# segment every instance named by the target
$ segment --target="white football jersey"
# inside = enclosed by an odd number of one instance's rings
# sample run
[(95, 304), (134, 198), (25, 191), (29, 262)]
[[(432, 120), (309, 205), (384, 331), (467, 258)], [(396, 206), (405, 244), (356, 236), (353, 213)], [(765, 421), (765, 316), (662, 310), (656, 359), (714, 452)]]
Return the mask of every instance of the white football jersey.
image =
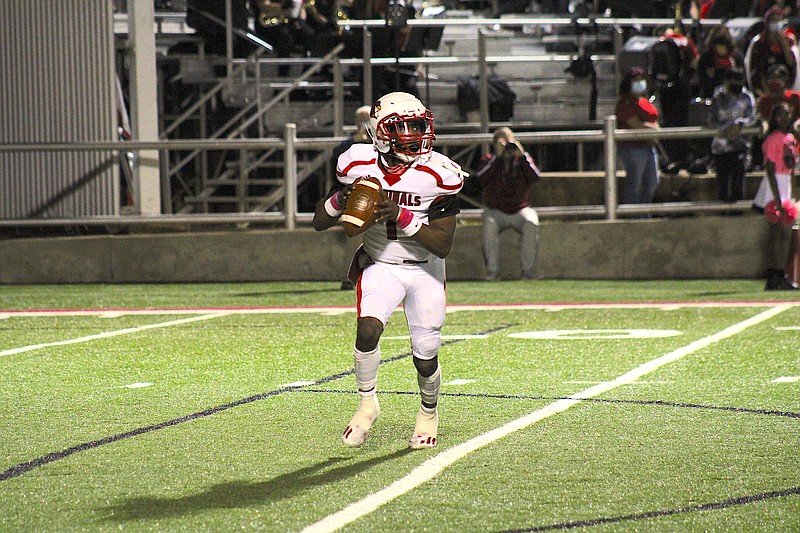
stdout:
[[(372, 144), (354, 144), (339, 157), (336, 171), (338, 180), (345, 185), (352, 183), (360, 177), (372, 176), (379, 179), (384, 190), (398, 205), (412, 212), (424, 224), (428, 224), (431, 206), (438, 199), (455, 195), (463, 188), (463, 181), (466, 174), (459, 165), (444, 155), (437, 152), (431, 152), (420, 157), (413, 163), (398, 174), (386, 173), (378, 163), (378, 152)], [(373, 260), (380, 262), (401, 264), (411, 262), (428, 260), (432, 253), (397, 229), (394, 221), (383, 224), (376, 224), (367, 230), (363, 235), (364, 248)]]

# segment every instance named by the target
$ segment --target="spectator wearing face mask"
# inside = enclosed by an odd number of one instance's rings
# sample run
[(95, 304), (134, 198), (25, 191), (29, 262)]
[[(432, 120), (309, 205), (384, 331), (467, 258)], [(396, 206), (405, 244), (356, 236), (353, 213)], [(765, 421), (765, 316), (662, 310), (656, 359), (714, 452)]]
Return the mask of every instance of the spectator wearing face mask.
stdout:
[(797, 72), (797, 61), (793, 49), (794, 43), (783, 31), (783, 10), (776, 7), (768, 10), (764, 17), (765, 28), (750, 41), (745, 57), (746, 70), (748, 84), (752, 92), (758, 97), (767, 92), (767, 73), (769, 68), (776, 65), (783, 65), (787, 70), (787, 80), (794, 80)]
[(794, 131), (794, 126), (800, 117), (800, 93), (791, 89), (787, 88), (789, 73), (785, 66), (781, 65), (774, 65), (767, 71), (766, 82), (767, 91), (759, 97), (756, 104), (756, 113), (764, 125), (764, 130), (767, 129), (766, 125), (772, 112), (776, 105), (784, 102), (788, 104), (790, 112), (790, 126), (792, 131)]
[[(618, 154), (624, 166), (626, 175), (623, 190), (623, 203), (652, 203), (659, 183), (658, 162), (655, 146), (653, 140), (618, 141)], [(658, 129), (659, 112), (648, 98), (648, 83), (644, 69), (635, 66), (623, 78), (620, 84), (618, 98), (615, 110), (618, 128), (623, 129), (638, 129), (653, 130)]]
[(745, 195), (746, 164), (750, 146), (749, 138), (741, 135), (741, 128), (753, 125), (756, 121), (754, 95), (744, 87), (744, 75), (740, 69), (728, 69), (724, 75), (724, 83), (717, 87), (713, 95), (709, 113), (708, 126), (718, 131), (711, 144), (711, 153), (716, 167), (719, 201), (732, 202), (744, 199)]
[(698, 61), (698, 71), (700, 95), (703, 98), (711, 98), (716, 88), (725, 82), (725, 73), (732, 69), (743, 70), (744, 60), (741, 54), (738, 50), (730, 32), (725, 25), (719, 25), (711, 28), (705, 41), (704, 51), (700, 55)]

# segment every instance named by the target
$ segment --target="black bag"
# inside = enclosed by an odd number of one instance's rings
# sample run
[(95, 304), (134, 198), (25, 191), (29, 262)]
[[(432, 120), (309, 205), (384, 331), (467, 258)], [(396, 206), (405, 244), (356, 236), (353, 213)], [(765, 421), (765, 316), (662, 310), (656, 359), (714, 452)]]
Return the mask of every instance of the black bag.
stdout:
[[(508, 121), (513, 115), (516, 95), (505, 80), (496, 75), (487, 76), (488, 87), (489, 113), (491, 122)], [(457, 77), (457, 96), (459, 109), (462, 115), (466, 116), (468, 112), (480, 109), (479, 82), (478, 77)]]

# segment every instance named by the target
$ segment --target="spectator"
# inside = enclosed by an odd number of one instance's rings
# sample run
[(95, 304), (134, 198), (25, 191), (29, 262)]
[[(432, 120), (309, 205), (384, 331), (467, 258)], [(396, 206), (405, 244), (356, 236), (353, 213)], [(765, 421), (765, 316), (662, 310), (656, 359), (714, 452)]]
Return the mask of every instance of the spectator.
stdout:
[(794, 80), (797, 72), (797, 62), (792, 48), (793, 43), (782, 31), (783, 24), (782, 20), (783, 12), (780, 8), (771, 8), (764, 17), (765, 28), (751, 40), (745, 55), (745, 61), (748, 84), (752, 92), (758, 97), (767, 92), (767, 70), (774, 65), (784, 65), (788, 72), (787, 80)]
[(304, 0), (304, 6), (307, 24), (314, 36), (307, 40), (308, 51), (312, 57), (322, 57), (335, 48), (337, 44), (342, 43), (346, 45), (340, 57), (361, 57), (361, 50), (362, 38), (356, 35), (351, 28), (339, 27), (337, 21), (349, 19), (353, 5), (353, 0)]
[[(251, 0), (250, 7), (256, 21), (254, 26), (256, 35), (271, 45), (277, 57), (290, 57), (294, 54), (302, 54), (306, 49), (307, 43), (313, 36), (304, 20), (306, 16), (302, 0)], [(281, 76), (289, 75), (289, 65), (280, 65), (277, 73)]]
[(733, 18), (750, 16), (751, 2), (739, 0), (705, 0), (700, 9), (700, 18), (714, 19), (718, 18), (726, 20)]
[(789, 72), (784, 65), (773, 65), (769, 70), (766, 77), (766, 83), (767, 91), (757, 99), (756, 113), (764, 125), (764, 129), (766, 132), (768, 122), (774, 108), (778, 104), (784, 102), (788, 104), (790, 112), (790, 125), (792, 130), (794, 130), (794, 126), (800, 117), (800, 93), (787, 88)]
[(735, 42), (728, 28), (724, 25), (719, 25), (711, 28), (705, 41), (705, 50), (699, 55), (698, 62), (699, 94), (701, 98), (711, 98), (714, 94), (715, 89), (724, 82), (726, 72), (732, 69), (738, 69), (743, 71), (744, 65), (743, 57), (736, 47)]
[[(652, 78), (655, 86), (656, 95), (660, 102), (661, 118), (661, 125), (665, 127), (687, 127), (689, 120), (689, 105), (691, 98), (691, 83), (698, 55), (697, 49), (694, 43), (689, 37), (685, 36), (679, 21), (674, 28), (667, 29), (662, 36), (659, 43), (653, 47), (654, 58)], [(691, 160), (690, 143), (684, 140), (672, 140), (663, 142), (671, 161)], [(664, 65), (665, 70), (655, 71), (660, 65)], [(660, 55), (655, 55), (658, 51)]]
[(367, 105), (357, 108), (354, 115), (356, 130), (349, 135), (348, 139), (342, 142), (332, 150), (332, 156), (331, 160), (334, 167), (336, 166), (339, 156), (347, 150), (351, 146), (356, 143), (367, 143), (371, 142), (368, 132), (368, 128), (370, 117), (370, 113), (371, 107)]
[[(654, 142), (649, 140), (637, 140), (618, 142), (618, 153), (623, 163), (626, 174), (623, 191), (623, 203), (652, 203), (659, 183), (658, 162)], [(619, 129), (658, 129), (658, 111), (646, 96), (648, 84), (644, 69), (635, 66), (621, 80), (615, 112)]]
[(695, 21), (700, 18), (700, 10), (701, 6), (699, 0), (679, 0), (674, 3), (674, 13), (676, 18), (689, 18)]
[(792, 12), (794, 8), (792, 7), (793, 0), (754, 0), (751, 5), (750, 16), (761, 17), (765, 16), (770, 10), (779, 10), (785, 16)]
[(718, 134), (712, 139), (711, 152), (716, 167), (719, 201), (732, 202), (744, 199), (747, 158), (750, 148), (749, 139), (741, 135), (741, 129), (754, 124), (756, 120), (754, 97), (750, 91), (743, 87), (745, 81), (743, 72), (738, 69), (726, 69), (724, 73), (725, 79), (723, 84), (718, 87), (713, 95), (708, 122), (708, 127), (718, 129)]
[(769, 229), (769, 237), (767, 247), (767, 278), (765, 290), (796, 290), (795, 286), (786, 278), (785, 267), (788, 262), (791, 243), (791, 224), (785, 224), (787, 216), (784, 200), (790, 200), (794, 168), (797, 161), (797, 141), (790, 132), (790, 112), (788, 104), (782, 103), (774, 107), (770, 115), (767, 135), (762, 145), (765, 172), (753, 201), (753, 208), (762, 213), (770, 209), (778, 216), (773, 220), (768, 219)]
[(484, 206), (482, 219), (483, 227), (482, 235), (483, 253), (487, 273), (486, 280), (493, 281), (499, 279), (500, 257), (499, 234), (508, 229), (512, 229), (521, 235), (522, 240), (520, 253), (521, 275), (522, 279), (533, 279), (537, 278), (536, 267), (536, 259), (538, 248), (539, 224), (538, 215), (529, 202), (531, 184), (539, 179), (540, 175), (538, 169), (533, 160), (516, 139), (511, 129), (503, 127), (495, 131), (493, 142), (493, 152), (484, 157), (479, 164), (477, 176), (482, 188), (482, 198)]
[[(376, 3), (377, 16), (392, 23), (384, 26), (372, 29), (372, 55), (376, 58), (388, 58), (413, 57), (417, 53), (406, 49), (406, 45), (409, 41), (410, 28), (406, 25), (406, 21), (417, 17), (417, 9), (410, 3), (404, 4)], [(395, 91), (406, 92), (418, 97), (417, 84), (417, 74), (415, 66), (405, 66), (396, 61), (393, 65), (377, 66), (373, 67), (373, 98), (377, 99), (379, 95)], [(397, 4), (403, 9), (396, 9)], [(394, 9), (388, 9), (391, 5)]]

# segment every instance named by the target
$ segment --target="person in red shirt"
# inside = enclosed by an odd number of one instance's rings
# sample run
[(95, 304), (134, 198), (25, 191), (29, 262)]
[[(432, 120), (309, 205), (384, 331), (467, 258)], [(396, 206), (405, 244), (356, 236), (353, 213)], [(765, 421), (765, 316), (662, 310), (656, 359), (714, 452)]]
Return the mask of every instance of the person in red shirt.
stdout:
[(500, 254), (500, 234), (507, 229), (512, 229), (521, 235), (521, 244), (520, 257), (522, 279), (533, 279), (537, 277), (535, 266), (538, 247), (539, 221), (536, 211), (530, 207), (529, 199), (531, 184), (539, 179), (540, 173), (532, 158), (516, 139), (512, 130), (506, 127), (497, 129), (493, 138), (493, 153), (487, 154), (481, 161), (476, 174), (482, 188), (482, 199), (484, 206), (482, 218), (482, 228), (483, 254), (487, 272), (486, 281), (499, 280)]
[[(623, 191), (623, 203), (639, 204), (652, 202), (660, 181), (657, 154), (653, 141), (648, 140), (618, 141), (618, 155), (622, 160), (626, 174)], [(644, 69), (635, 67), (622, 78), (615, 110), (618, 127), (622, 129), (658, 129), (658, 111), (645, 95), (647, 94), (648, 84)]]

